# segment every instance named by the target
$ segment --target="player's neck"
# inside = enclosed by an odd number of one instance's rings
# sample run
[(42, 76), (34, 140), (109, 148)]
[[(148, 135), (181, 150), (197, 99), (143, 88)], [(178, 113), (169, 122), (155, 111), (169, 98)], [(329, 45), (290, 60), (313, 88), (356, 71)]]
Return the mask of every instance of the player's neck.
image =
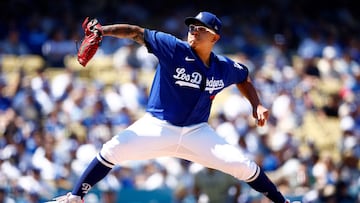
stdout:
[(210, 60), (211, 50), (207, 50), (199, 51), (200, 50), (196, 51), (196, 53), (201, 60), (203, 62), (206, 67), (210, 67)]

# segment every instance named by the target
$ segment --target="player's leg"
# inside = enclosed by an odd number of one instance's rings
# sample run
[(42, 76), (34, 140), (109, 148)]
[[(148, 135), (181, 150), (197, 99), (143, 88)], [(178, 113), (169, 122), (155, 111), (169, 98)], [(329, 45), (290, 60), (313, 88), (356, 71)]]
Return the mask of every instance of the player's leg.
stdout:
[(171, 155), (171, 152), (175, 151), (178, 140), (176, 135), (181, 133), (181, 128), (170, 125), (166, 122), (155, 118), (147, 114), (126, 129), (115, 136), (110, 140), (104, 144), (99, 154), (95, 157), (82, 174), (72, 191), (71, 194), (83, 198), (94, 185), (105, 177), (116, 164), (120, 164), (124, 161), (131, 160), (142, 160), (149, 159), (164, 155)]
[(233, 176), (249, 184), (252, 188), (268, 197), (271, 200), (276, 203), (284, 203), (286, 198), (279, 192), (277, 188), (260, 167), (253, 161), (244, 156), (239, 149), (234, 146), (229, 144), (214, 131), (208, 124), (205, 123), (188, 129), (188, 133), (183, 135), (181, 145), (184, 150), (178, 152), (177, 157), (184, 158), (203, 165), (207, 167), (217, 169)]
[(157, 119), (149, 114), (146, 115), (130, 126), (104, 145), (100, 153), (103, 158), (115, 164), (120, 164), (125, 161), (138, 160), (143, 160), (155, 158), (160, 156), (171, 155), (173, 151), (175, 151), (178, 145), (178, 139), (182, 129), (181, 127), (174, 126), (165, 121)]

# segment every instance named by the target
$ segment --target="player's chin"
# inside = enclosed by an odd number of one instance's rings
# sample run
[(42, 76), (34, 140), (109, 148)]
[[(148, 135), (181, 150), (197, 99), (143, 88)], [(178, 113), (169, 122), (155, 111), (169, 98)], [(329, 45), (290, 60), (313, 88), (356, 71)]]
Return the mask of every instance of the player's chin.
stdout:
[(196, 40), (189, 40), (188, 42), (191, 48), (195, 48), (197, 44), (195, 41)]

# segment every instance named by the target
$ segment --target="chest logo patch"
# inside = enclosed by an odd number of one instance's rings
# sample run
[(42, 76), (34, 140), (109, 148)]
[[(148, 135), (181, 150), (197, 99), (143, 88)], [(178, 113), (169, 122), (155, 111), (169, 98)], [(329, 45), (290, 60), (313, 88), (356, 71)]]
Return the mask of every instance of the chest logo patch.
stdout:
[[(177, 67), (176, 72), (173, 76), (176, 80), (175, 84), (182, 86), (192, 87), (193, 88), (200, 89), (201, 83), (203, 77), (199, 72), (187, 73), (185, 68), (178, 68)], [(215, 80), (213, 76), (210, 80), (206, 78), (206, 84), (205, 91), (207, 91), (211, 94), (212, 92), (216, 90), (220, 90), (224, 88), (224, 84), (223, 80)]]

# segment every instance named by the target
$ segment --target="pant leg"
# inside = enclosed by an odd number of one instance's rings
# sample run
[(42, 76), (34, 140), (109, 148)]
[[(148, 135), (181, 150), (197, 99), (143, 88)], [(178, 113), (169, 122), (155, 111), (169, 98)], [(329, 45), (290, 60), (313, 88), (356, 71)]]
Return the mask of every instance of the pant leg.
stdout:
[(176, 153), (176, 157), (187, 159), (205, 166), (211, 168), (219, 170), (231, 175), (241, 180), (250, 181), (258, 175), (259, 171), (258, 165), (243, 154), (240, 149), (228, 143), (221, 137), (206, 123), (203, 123), (198, 125), (190, 127), (182, 131), (180, 148)]
[(106, 160), (114, 164), (120, 164), (125, 161), (136, 160), (144, 160), (164, 156), (172, 156), (178, 145), (179, 136), (181, 131), (181, 127), (173, 126), (166, 122), (153, 117), (149, 113), (144, 116), (104, 144), (100, 152), (101, 156)]

